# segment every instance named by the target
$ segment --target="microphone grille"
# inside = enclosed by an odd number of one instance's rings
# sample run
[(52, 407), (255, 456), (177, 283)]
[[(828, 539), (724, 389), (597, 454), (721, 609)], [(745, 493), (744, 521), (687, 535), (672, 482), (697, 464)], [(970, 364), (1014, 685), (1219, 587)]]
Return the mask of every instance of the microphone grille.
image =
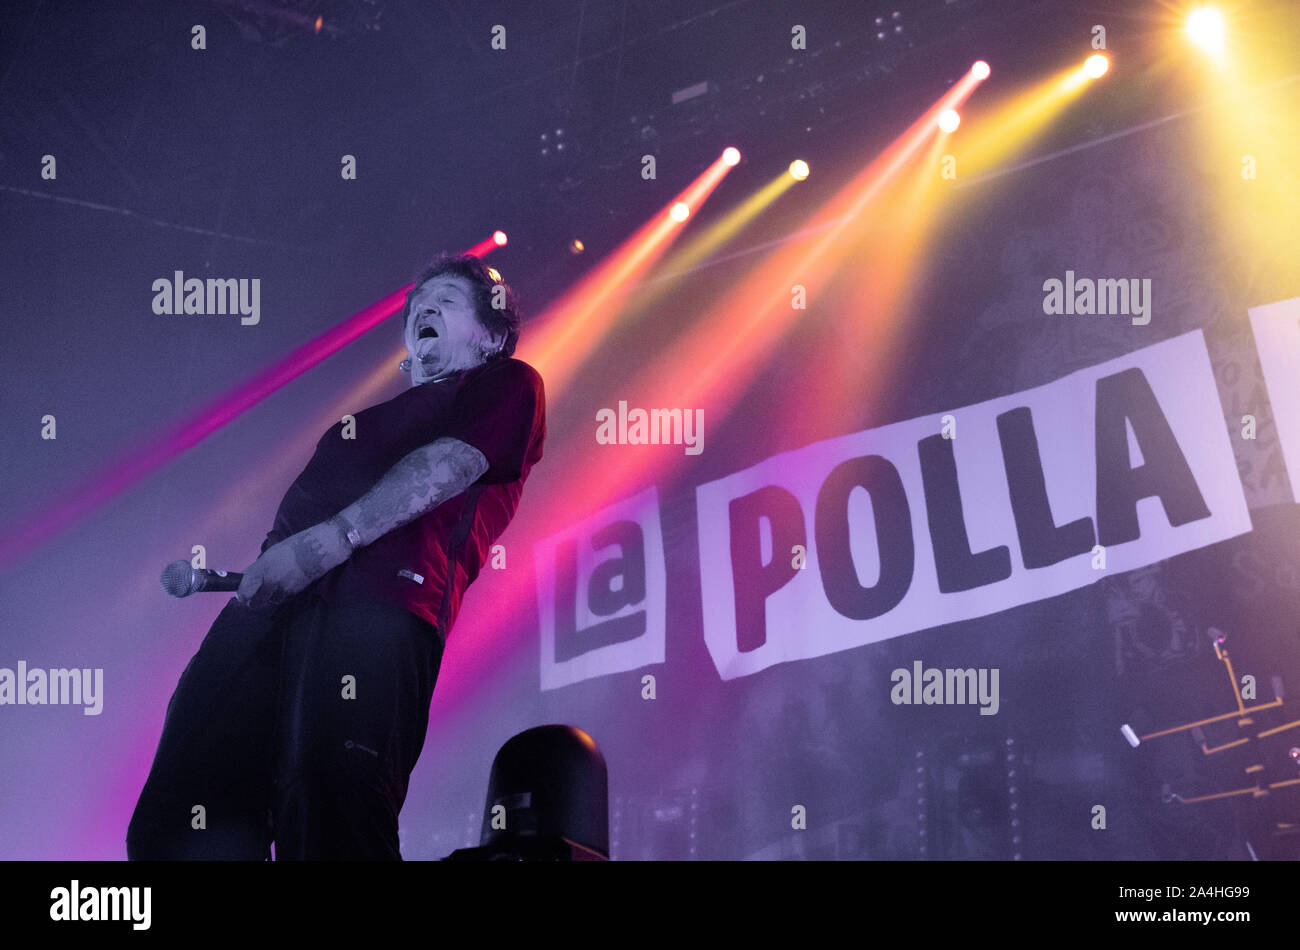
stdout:
[(166, 593), (176, 597), (185, 597), (192, 593), (194, 588), (192, 564), (188, 560), (181, 559), (168, 564), (164, 569), (161, 576), (161, 582)]

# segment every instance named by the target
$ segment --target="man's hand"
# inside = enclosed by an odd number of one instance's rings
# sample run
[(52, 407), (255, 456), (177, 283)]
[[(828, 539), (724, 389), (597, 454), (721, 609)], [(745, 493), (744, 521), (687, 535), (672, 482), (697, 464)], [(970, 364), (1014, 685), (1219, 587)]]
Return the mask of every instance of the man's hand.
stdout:
[(246, 606), (257, 608), (274, 605), (301, 591), (331, 569), (346, 560), (351, 553), (344, 534), (334, 523), (322, 522), (269, 547), (255, 562), (246, 569), (236, 595), (236, 600)]
[[(368, 492), (337, 515), (355, 528), (364, 547), (401, 525), (407, 524), (465, 490), (489, 469), (489, 462), (478, 449), (448, 436), (414, 450), (390, 468)], [(245, 572), (235, 599), (250, 608), (274, 605), (299, 592), (351, 555), (346, 532), (336, 521), (329, 520), (291, 536), (267, 549)]]

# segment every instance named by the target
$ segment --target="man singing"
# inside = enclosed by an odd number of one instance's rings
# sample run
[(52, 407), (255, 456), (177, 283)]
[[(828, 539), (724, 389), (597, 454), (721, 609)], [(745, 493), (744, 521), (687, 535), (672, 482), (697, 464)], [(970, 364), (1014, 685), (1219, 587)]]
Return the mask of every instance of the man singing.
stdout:
[(514, 294), (478, 257), (445, 255), (419, 275), (401, 314), (411, 388), (327, 430), (305, 469), (287, 490), (261, 551), (184, 672), (169, 704), (155, 760), (127, 831), (129, 859), (267, 859), (274, 840), (276, 859), (400, 859), (397, 819), (427, 731), (428, 711), (446, 640), (466, 589), (514, 514), (530, 469), (541, 457), (546, 427), (542, 379), (531, 366), (513, 357), (520, 327)]

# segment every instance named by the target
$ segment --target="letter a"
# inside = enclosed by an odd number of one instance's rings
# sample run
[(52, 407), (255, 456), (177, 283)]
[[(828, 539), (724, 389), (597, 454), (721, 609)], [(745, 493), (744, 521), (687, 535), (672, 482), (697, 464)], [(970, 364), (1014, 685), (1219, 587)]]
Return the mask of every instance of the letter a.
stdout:
[(1048, 315), (1060, 315), (1064, 312), (1063, 307), (1063, 286), (1060, 280), (1052, 278), (1044, 282), (1042, 288), (1047, 294), (1043, 303), (1043, 312)]

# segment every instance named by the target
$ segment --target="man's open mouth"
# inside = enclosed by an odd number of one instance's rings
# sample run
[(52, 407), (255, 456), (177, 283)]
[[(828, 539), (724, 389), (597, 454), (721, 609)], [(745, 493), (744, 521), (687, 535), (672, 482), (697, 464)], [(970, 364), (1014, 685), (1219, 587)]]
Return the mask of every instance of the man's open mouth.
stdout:
[(438, 335), (435, 329), (431, 325), (421, 328), (416, 339), (436, 338)]

